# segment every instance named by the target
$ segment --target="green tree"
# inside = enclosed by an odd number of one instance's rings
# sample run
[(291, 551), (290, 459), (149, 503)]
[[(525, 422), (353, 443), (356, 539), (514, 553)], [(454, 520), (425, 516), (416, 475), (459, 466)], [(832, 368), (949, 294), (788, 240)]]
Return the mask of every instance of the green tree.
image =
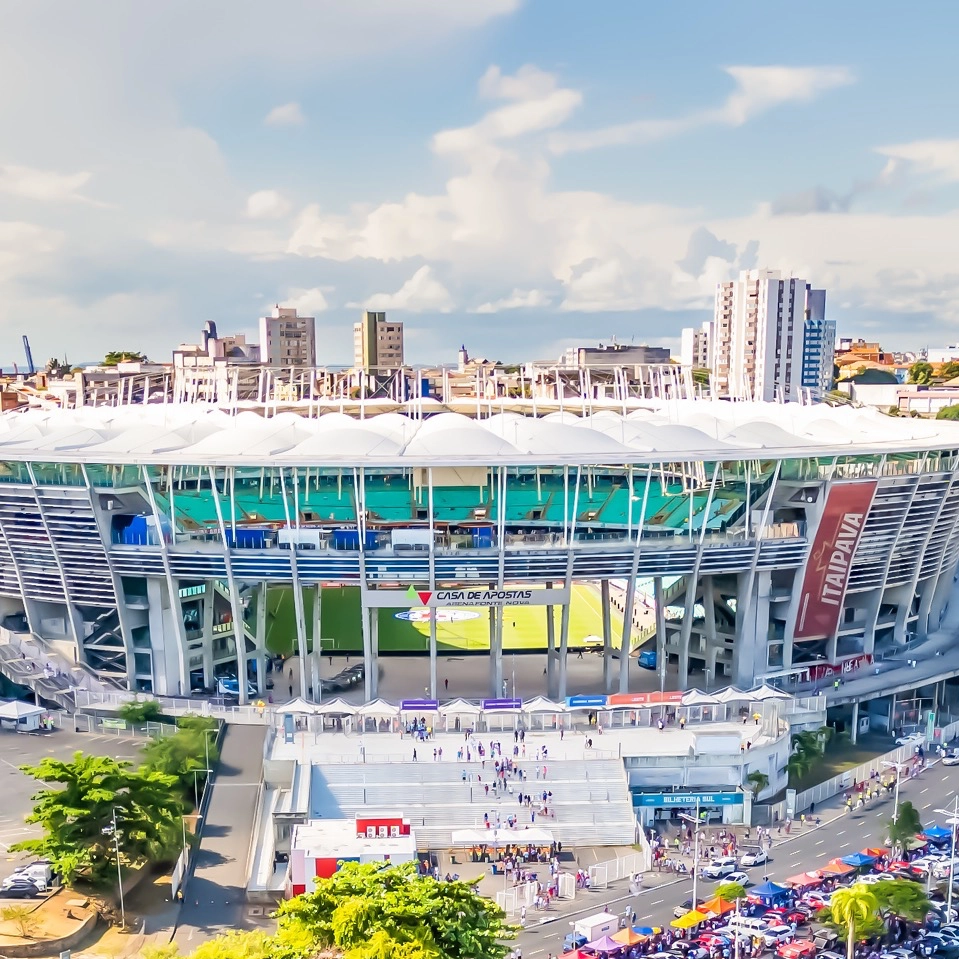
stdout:
[(915, 384), (928, 384), (932, 382), (933, 376), (933, 368), (931, 364), (925, 361), (920, 360), (912, 364), (909, 369), (908, 378), (909, 382)]
[(877, 926), (879, 906), (875, 896), (867, 885), (858, 882), (851, 886), (837, 889), (831, 899), (829, 909), (829, 922), (845, 932), (847, 945), (847, 959), (854, 959), (856, 939), (868, 934)]
[(213, 769), (219, 758), (215, 734), (216, 720), (197, 716), (181, 718), (175, 733), (154, 738), (144, 748), (144, 769), (175, 777), (184, 796), (193, 795), (197, 780), (202, 784), (206, 776), (206, 770)]
[(905, 879), (885, 879), (872, 885), (871, 890), (876, 899), (879, 913), (887, 923), (894, 918), (916, 923), (923, 922), (930, 909), (930, 903), (923, 888), (919, 883)]
[(314, 891), (281, 903), (278, 912), (277, 953), (289, 956), (312, 956), (320, 949), (333, 947), (342, 951), (346, 959), (421, 959), (503, 959), (508, 951), (504, 941), (514, 937), (516, 931), (505, 923), (501, 908), (478, 895), (467, 882), (438, 882), (431, 878), (418, 876), (415, 862), (397, 865), (347, 863), (329, 879), (318, 880)]
[(715, 896), (729, 902), (733, 902), (744, 899), (747, 894), (745, 887), (741, 883), (731, 882), (721, 883), (716, 889)]
[(959, 404), (954, 404), (944, 407), (939, 410), (936, 415), (936, 420), (959, 420)]
[[(44, 788), (33, 796), (34, 809), (24, 821), (41, 826), (42, 837), (23, 841), (11, 847), (12, 851), (25, 851), (50, 859), (54, 869), (68, 886), (82, 877), (98, 885), (112, 882), (117, 868), (115, 842), (119, 842), (120, 856), (130, 864), (162, 858), (177, 847), (181, 831), (182, 806), (176, 791), (176, 778), (158, 772), (134, 770), (129, 762), (77, 752), (70, 762), (47, 757), (35, 766), (21, 766), (21, 771), (48, 786), (55, 784), (60, 788)], [(115, 813), (118, 829), (117, 840), (111, 835)]]
[(888, 822), (889, 840), (894, 848), (901, 849), (911, 840), (915, 838), (922, 830), (921, 820), (918, 811), (909, 800), (899, 804), (896, 818)]
[(959, 362), (949, 361), (941, 365), (937, 375), (939, 379), (946, 381), (959, 376)]
[(760, 771), (756, 770), (751, 772), (746, 776), (746, 780), (749, 784), (754, 797), (758, 797), (761, 792), (769, 786), (769, 777)]
[(147, 362), (147, 356), (139, 351), (127, 350), (122, 350), (118, 351), (111, 351), (106, 354), (102, 365), (108, 367), (114, 367), (121, 363), (130, 362)]
[(154, 699), (143, 700), (135, 699), (119, 707), (118, 716), (132, 725), (137, 725), (157, 720), (162, 715), (162, 708), (159, 702)]

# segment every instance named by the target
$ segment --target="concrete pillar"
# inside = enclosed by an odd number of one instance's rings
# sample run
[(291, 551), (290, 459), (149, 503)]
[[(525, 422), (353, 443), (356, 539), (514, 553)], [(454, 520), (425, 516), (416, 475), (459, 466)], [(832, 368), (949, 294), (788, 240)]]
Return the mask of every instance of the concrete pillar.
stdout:
[[(307, 698), (308, 676), (308, 653), (304, 603), (302, 589), (296, 579), (292, 588), (293, 592), (296, 631), (297, 635), (297, 651), (299, 659), (299, 696), (305, 699)], [(239, 639), (242, 641), (242, 634)]]
[(504, 698), (503, 681), (502, 640), (502, 619), (503, 611), (502, 607), (490, 606), (489, 611), (490, 663), (490, 698)]
[[(619, 680), (619, 693), (628, 693), (629, 677), (629, 655), (631, 647), (634, 608), (635, 604), (636, 582), (636, 575), (631, 575), (627, 587), (624, 605), (623, 624), (623, 629), (621, 638)], [(610, 691), (609, 685), (605, 688)], [(636, 565), (634, 561), (634, 573)]]
[(685, 577), (686, 585), (686, 591), (684, 603), (684, 614), (681, 627), (678, 654), (678, 677), (679, 689), (687, 689), (689, 684), (689, 649), (697, 588), (697, 580), (695, 574)]
[(856, 700), (852, 705), (852, 727), (850, 731), (850, 741), (852, 745), (857, 744), (858, 738), (859, 716), (859, 704)]
[(655, 608), (654, 612), (656, 628), (657, 666), (660, 678), (660, 690), (664, 692), (668, 662), (668, 655), (666, 647), (665, 611), (664, 605), (665, 601), (662, 577), (654, 577), (654, 600)]
[(567, 696), (567, 667), (570, 612), (569, 600), (561, 606), (560, 638), (559, 651), (559, 677), (557, 695), (558, 701), (563, 701)]
[(438, 699), (438, 678), (437, 633), (436, 610), (431, 608), (429, 623), (429, 653), (430, 669), (429, 673), (430, 677), (429, 681), (430, 699)]
[(215, 597), (213, 582), (209, 580), (205, 582), (205, 589), (203, 595), (202, 649), (204, 677), (204, 685), (208, 688), (212, 688), (215, 684), (213, 645), (214, 638), (213, 633)]
[(609, 579), (602, 579), (601, 585), (602, 623), (603, 645), (603, 669), (604, 689), (607, 694), (612, 691), (612, 666), (613, 654)]
[(371, 610), (363, 602), (363, 593), (361, 590), (361, 626), (363, 642), (364, 672), (365, 670), (364, 687), (365, 698), (368, 703), (375, 697), (376, 684), (374, 680), (374, 672), (376, 668), (376, 662), (373, 654), (370, 615)]
[(378, 695), (378, 643), (379, 621), (379, 608), (374, 608), (369, 611), (370, 617), (370, 636), (371, 658), (371, 667), (369, 671), (371, 674), (371, 698), (375, 699)]

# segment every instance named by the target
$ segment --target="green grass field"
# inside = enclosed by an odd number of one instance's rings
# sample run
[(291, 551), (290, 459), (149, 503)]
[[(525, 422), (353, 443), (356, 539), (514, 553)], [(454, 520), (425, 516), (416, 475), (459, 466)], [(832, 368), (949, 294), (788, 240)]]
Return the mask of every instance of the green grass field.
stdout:
[[(362, 635), (360, 621), (360, 593), (357, 587), (332, 587), (323, 590), (321, 609), (321, 635), (324, 640), (324, 651), (362, 651)], [(546, 650), (546, 607), (507, 607), (504, 613), (503, 642), (505, 650)], [(296, 643), (295, 615), (292, 588), (274, 587), (268, 590), (267, 645), (273, 653), (286, 654), (294, 650)], [(396, 619), (394, 613), (400, 610), (380, 609), (379, 614), (379, 645), (382, 652), (427, 652), (429, 640), (429, 624)], [(489, 619), (486, 609), (476, 609), (480, 618), (453, 623), (437, 623), (437, 641), (440, 652), (489, 650)], [(599, 591), (579, 584), (573, 587), (570, 609), (569, 644), (575, 646), (588, 636), (602, 636), (602, 617)], [(313, 612), (313, 591), (306, 591), (304, 597), (306, 632), (310, 634)], [(614, 645), (618, 646), (622, 623), (613, 610)], [(557, 643), (559, 638), (561, 610), (555, 606), (554, 612)]]

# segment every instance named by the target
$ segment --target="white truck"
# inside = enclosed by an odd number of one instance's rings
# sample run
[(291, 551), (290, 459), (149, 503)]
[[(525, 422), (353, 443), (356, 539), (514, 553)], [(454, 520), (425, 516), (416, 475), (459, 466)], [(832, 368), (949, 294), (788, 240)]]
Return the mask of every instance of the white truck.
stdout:
[(571, 923), (572, 932), (566, 936), (563, 950), (567, 952), (607, 935), (611, 935), (621, 928), (620, 917), (606, 912), (602, 912)]

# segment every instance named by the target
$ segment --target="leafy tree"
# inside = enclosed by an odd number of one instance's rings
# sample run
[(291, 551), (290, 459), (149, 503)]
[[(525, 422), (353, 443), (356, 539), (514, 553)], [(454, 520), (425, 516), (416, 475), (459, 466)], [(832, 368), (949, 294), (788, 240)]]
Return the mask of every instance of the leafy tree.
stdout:
[[(134, 770), (129, 762), (77, 752), (70, 762), (46, 756), (37, 766), (21, 766), (21, 771), (46, 785), (56, 784), (61, 788), (45, 788), (33, 795), (34, 808), (24, 821), (41, 826), (41, 838), (25, 840), (11, 847), (12, 851), (25, 851), (49, 858), (66, 885), (84, 877), (96, 885), (112, 882), (117, 868), (115, 842), (119, 843), (121, 857), (130, 864), (163, 857), (178, 846), (181, 829), (182, 805), (176, 793), (177, 779), (159, 772)], [(112, 833), (114, 811), (118, 829), (117, 840)]]
[(876, 899), (879, 913), (887, 923), (890, 919), (895, 918), (916, 923), (923, 922), (930, 909), (930, 903), (921, 884), (905, 879), (885, 879), (872, 885), (871, 890)]
[(749, 773), (746, 777), (746, 781), (751, 784), (749, 785), (754, 797), (758, 797), (761, 792), (769, 786), (769, 777), (760, 771), (756, 770)]
[(747, 894), (745, 887), (741, 883), (731, 882), (727, 882), (719, 885), (715, 891), (715, 896), (729, 902), (733, 902), (744, 899)]
[(831, 899), (829, 909), (829, 923), (845, 931), (847, 943), (847, 959), (854, 959), (856, 939), (874, 933), (878, 922), (879, 907), (876, 897), (867, 885), (858, 882), (851, 886), (837, 889)]
[[(220, 757), (212, 731), (216, 729), (216, 720), (196, 716), (182, 718), (176, 733), (155, 738), (144, 747), (144, 769), (164, 774), (176, 778), (184, 796), (189, 796), (194, 790), (197, 778), (194, 772), (199, 772), (199, 782), (204, 780), (207, 769), (212, 769)], [(208, 756), (210, 765), (206, 765)]]
[(502, 910), (492, 902), (479, 896), (467, 882), (438, 882), (431, 878), (418, 876), (415, 863), (396, 865), (346, 863), (333, 877), (317, 881), (315, 891), (282, 902), (278, 910), (277, 954), (291, 956), (314, 956), (319, 949), (333, 947), (342, 951), (346, 959), (462, 959), (503, 959), (508, 951), (503, 941), (515, 937), (515, 929), (505, 924)]
[(42, 925), (41, 919), (37, 916), (35, 908), (21, 904), (3, 907), (0, 911), (0, 919), (5, 922), (10, 922), (16, 929), (18, 935), (22, 938), (35, 938)]
[(944, 407), (939, 410), (936, 415), (936, 420), (959, 420), (959, 404), (954, 404)]
[(135, 699), (126, 703), (118, 710), (118, 716), (132, 725), (137, 725), (157, 720), (161, 716), (162, 708), (157, 700), (152, 699), (144, 700)]
[(147, 356), (139, 351), (129, 350), (121, 350), (119, 351), (111, 351), (106, 354), (103, 362), (103, 366), (111, 367), (126, 362), (147, 362)]
[(708, 386), (710, 381), (710, 370), (705, 368), (693, 368), (691, 372), (692, 379), (695, 384)]
[(909, 800), (899, 803), (898, 813), (895, 819), (888, 822), (889, 840), (893, 847), (901, 849), (909, 841), (915, 838), (922, 830), (921, 822), (918, 811)]
[(910, 383), (923, 385), (931, 383), (933, 378), (933, 368), (931, 364), (925, 361), (920, 360), (912, 364), (909, 369), (908, 380)]

